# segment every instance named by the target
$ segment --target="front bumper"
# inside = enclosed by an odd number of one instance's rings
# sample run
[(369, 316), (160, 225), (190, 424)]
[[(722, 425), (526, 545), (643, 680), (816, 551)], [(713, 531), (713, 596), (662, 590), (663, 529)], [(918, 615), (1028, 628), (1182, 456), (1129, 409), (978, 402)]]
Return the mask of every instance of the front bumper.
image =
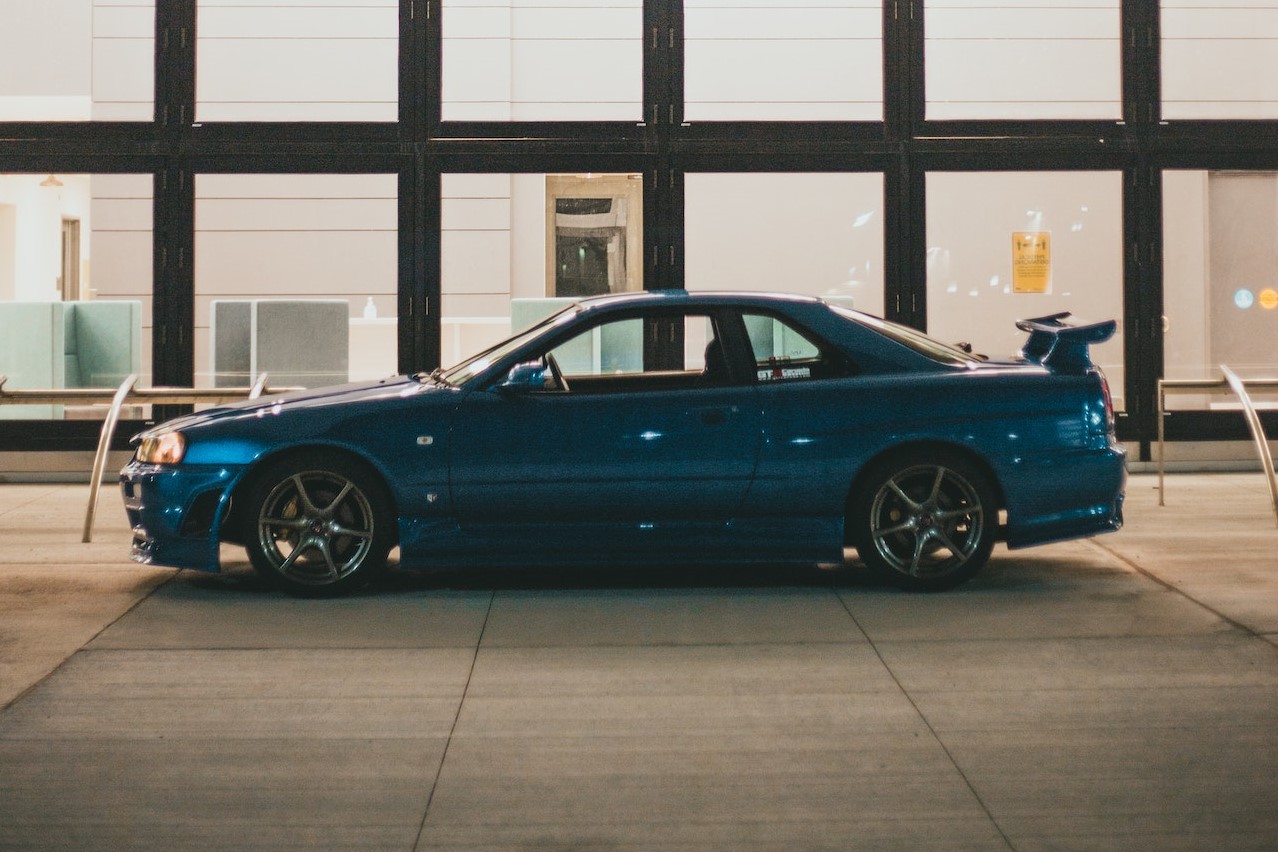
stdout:
[(140, 563), (216, 572), (219, 568), (219, 529), (229, 509), (230, 493), (241, 471), (223, 466), (167, 466), (144, 464), (134, 460), (121, 470), (120, 479), (125, 509), (133, 534), (131, 557)]

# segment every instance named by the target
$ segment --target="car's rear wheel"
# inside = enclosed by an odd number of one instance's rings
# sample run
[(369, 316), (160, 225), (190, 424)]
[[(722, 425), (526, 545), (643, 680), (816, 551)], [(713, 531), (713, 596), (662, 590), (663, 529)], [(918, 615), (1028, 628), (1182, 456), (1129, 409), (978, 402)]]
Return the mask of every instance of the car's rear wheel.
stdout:
[(849, 523), (860, 557), (872, 570), (903, 588), (920, 591), (933, 591), (951, 588), (968, 580), (984, 566), (992, 551), (998, 521), (995, 492), (987, 475), (971, 462), (956, 453), (940, 451), (891, 457), (875, 465), (863, 480), (866, 487), (854, 498)]
[(291, 594), (314, 597), (338, 595), (359, 588), (383, 572), (392, 540), (392, 513), (380, 482), (360, 465), (339, 457), (327, 458), (317, 453), (283, 459), (264, 470), (249, 491), (245, 545), (251, 561), (258, 573)]

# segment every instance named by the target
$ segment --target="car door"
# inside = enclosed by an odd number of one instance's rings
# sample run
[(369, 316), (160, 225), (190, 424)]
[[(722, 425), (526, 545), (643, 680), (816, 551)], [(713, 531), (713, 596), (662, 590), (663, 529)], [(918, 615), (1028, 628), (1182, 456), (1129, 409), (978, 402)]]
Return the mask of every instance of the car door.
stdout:
[(749, 518), (826, 519), (841, 516), (852, 477), (867, 447), (867, 431), (879, 416), (879, 400), (891, 390), (891, 383), (859, 375), (859, 369), (850, 359), (791, 321), (766, 312), (746, 312), (743, 317), (765, 422), (765, 444), (742, 515)]
[(663, 548), (720, 530), (739, 508), (755, 471), (762, 431), (755, 390), (739, 369), (735, 378), (720, 358), (715, 317), (708, 313), (665, 313), (659, 316), (626, 315), (597, 322), (538, 356), (541, 362), (562, 374), (545, 389), (517, 391), (495, 387), (474, 390), (459, 406), (449, 442), (451, 498), (459, 522), (466, 530), (519, 541), (526, 548), (579, 549)]

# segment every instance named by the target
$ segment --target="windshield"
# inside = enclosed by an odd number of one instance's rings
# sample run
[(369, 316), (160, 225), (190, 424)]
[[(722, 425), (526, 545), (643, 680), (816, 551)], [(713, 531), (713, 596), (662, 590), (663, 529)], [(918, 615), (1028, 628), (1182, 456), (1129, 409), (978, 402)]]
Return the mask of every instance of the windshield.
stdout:
[(574, 304), (536, 324), (532, 327), (473, 356), (446, 370), (434, 373), (431, 377), (457, 387), (467, 382), (551, 327), (560, 325), (568, 321), (579, 312), (581, 306)]
[(933, 339), (912, 328), (859, 312), (832, 305), (831, 310), (843, 316), (869, 326), (886, 336), (907, 347), (925, 356), (942, 363), (958, 366), (967, 366), (977, 362), (972, 356), (960, 349)]

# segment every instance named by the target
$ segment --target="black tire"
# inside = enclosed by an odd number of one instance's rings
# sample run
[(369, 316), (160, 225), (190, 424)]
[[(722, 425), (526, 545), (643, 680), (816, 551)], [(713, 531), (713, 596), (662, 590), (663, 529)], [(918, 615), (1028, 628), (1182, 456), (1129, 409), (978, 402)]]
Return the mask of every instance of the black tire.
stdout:
[(965, 457), (949, 451), (921, 452), (893, 456), (876, 463), (863, 479), (864, 488), (852, 498), (848, 524), (852, 540), (865, 564), (878, 575), (909, 591), (938, 591), (953, 588), (970, 579), (985, 565), (992, 551), (998, 524), (997, 497), (988, 475)]
[(393, 540), (393, 514), (381, 482), (361, 465), (338, 456), (310, 453), (292, 456), (270, 464), (255, 479), (247, 493), (244, 540), (251, 563), (261, 576), (290, 594), (308, 597), (338, 596), (360, 588), (383, 573)]

